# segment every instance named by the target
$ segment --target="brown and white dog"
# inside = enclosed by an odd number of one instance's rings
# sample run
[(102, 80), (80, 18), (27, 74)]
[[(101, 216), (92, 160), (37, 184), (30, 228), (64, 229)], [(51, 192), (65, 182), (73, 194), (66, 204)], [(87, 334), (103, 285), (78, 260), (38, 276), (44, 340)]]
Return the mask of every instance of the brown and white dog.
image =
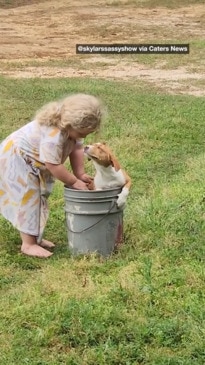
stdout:
[(117, 205), (118, 207), (122, 207), (125, 203), (130, 189), (131, 183), (131, 179), (123, 169), (121, 169), (120, 165), (116, 158), (113, 154), (109, 147), (104, 143), (96, 143), (91, 145), (87, 145), (84, 149), (85, 154), (88, 158), (92, 160), (96, 171), (96, 175), (95, 175), (92, 187), (89, 187), (89, 189), (94, 190), (99, 190), (122, 187), (122, 191), (118, 194)]

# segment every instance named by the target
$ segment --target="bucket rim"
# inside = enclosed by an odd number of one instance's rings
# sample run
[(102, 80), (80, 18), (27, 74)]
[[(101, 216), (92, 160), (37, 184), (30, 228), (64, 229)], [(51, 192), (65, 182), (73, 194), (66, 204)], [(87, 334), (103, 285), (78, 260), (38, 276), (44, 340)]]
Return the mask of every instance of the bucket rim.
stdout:
[(107, 189), (95, 190), (79, 190), (71, 188), (68, 187), (64, 185), (64, 189), (67, 191), (74, 192), (76, 192), (80, 194), (94, 194), (99, 193), (99, 194), (103, 192), (109, 192), (109, 191), (111, 192), (118, 191), (118, 192), (122, 190), (122, 187), (111, 188)]

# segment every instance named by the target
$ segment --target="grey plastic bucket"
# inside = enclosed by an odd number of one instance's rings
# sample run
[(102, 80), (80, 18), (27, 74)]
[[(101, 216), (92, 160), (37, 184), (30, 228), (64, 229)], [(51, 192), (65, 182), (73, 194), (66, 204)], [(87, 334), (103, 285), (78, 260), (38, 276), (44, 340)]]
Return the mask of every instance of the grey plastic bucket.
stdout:
[(72, 255), (94, 253), (98, 253), (104, 256), (109, 256), (120, 243), (122, 243), (123, 235), (123, 209), (119, 209), (116, 204), (117, 196), (120, 193), (121, 189), (114, 189), (94, 191), (88, 191), (76, 190), (65, 187), (64, 190), (65, 206), (66, 222), (68, 234), (68, 244)]

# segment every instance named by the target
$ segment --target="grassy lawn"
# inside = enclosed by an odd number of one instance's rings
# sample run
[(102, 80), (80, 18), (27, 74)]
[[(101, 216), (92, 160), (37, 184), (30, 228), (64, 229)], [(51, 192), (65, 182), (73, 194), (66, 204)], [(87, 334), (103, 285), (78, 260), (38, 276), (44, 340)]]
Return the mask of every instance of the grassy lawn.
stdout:
[[(84, 79), (58, 79), (42, 80), (38, 79), (16, 80), (0, 78), (0, 141), (8, 134), (31, 119), (36, 109), (46, 102), (72, 92), (86, 92), (100, 96), (108, 107), (108, 116), (98, 139), (108, 142), (132, 178), (133, 185), (124, 215), (125, 242), (120, 251), (108, 259), (94, 256), (72, 258), (68, 249), (64, 215), (63, 185), (57, 182), (50, 201), (51, 214), (47, 228), (47, 238), (57, 243), (54, 255), (47, 261), (22, 256), (19, 252), (20, 242), (18, 233), (0, 216), (0, 331), (1, 365), (54, 365), (58, 364), (73, 365), (194, 365), (205, 365), (205, 349), (204, 345), (205, 327), (204, 261), (205, 253), (204, 239), (205, 235), (204, 211), (205, 199), (204, 185), (205, 175), (204, 152), (204, 122), (205, 106), (203, 98), (165, 95), (149, 88), (143, 83), (133, 86), (123, 83)], [(93, 172), (90, 163), (86, 161), (87, 171)], [(96, 138), (91, 136), (87, 141)]]
[[(120, 6), (125, 5), (129, 6), (131, 5), (135, 5), (139, 7), (154, 7), (159, 6), (172, 8), (176, 8), (176, 6), (181, 7), (194, 4), (203, 4), (205, 0), (170, 0), (172, 1), (166, 0), (109, 0), (105, 1), (105, 6)], [(45, 2), (50, 0), (0, 0), (0, 7), (5, 8), (14, 8), (19, 6), (23, 6), (32, 4), (36, 4)]]
[(155, 0), (107, 0), (107, 1), (106, 5), (119, 6), (125, 5), (129, 6), (131, 5), (135, 5), (138, 7), (151, 7), (155, 8), (160, 6), (163, 7), (173, 8), (186, 6), (196, 4), (202, 4), (204, 3), (203, 0)]

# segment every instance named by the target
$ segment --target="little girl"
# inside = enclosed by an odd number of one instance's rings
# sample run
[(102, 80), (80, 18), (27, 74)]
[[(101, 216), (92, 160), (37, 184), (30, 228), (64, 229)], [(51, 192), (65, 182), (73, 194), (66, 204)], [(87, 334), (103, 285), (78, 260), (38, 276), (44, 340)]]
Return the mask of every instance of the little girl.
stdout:
[[(83, 94), (75, 94), (58, 101), (47, 104), (36, 114), (35, 119), (10, 135), (0, 144), (0, 213), (8, 220), (19, 230), (22, 241), (21, 252), (27, 255), (44, 258), (53, 255), (47, 248), (55, 247), (53, 243), (42, 238), (43, 233), (48, 217), (48, 207), (47, 200), (52, 189), (55, 178), (61, 181), (67, 186), (80, 190), (87, 190), (86, 183), (90, 183), (91, 178), (85, 174), (83, 161), (84, 157), (82, 141), (87, 135), (98, 130), (101, 124), (102, 112), (102, 107), (100, 101), (94, 96)], [(68, 155), (73, 173), (70, 173), (63, 164), (68, 157)]]

